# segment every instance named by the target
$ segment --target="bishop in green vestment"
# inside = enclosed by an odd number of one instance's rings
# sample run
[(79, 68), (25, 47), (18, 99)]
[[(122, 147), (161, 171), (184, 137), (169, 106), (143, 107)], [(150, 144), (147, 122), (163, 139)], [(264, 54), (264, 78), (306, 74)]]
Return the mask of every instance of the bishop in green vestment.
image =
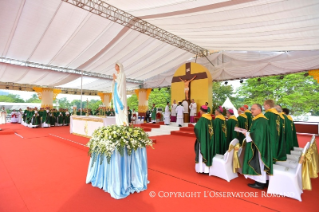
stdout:
[(203, 105), (200, 109), (202, 114), (201, 118), (199, 119), (194, 128), (195, 136), (196, 134), (195, 149), (195, 171), (199, 173), (209, 173), (209, 168), (212, 164), (213, 157), (214, 157), (216, 153), (214, 147), (213, 149), (214, 137), (213, 135), (214, 133), (212, 121), (212, 118), (210, 114), (207, 114), (207, 106)]
[[(238, 108), (238, 112), (239, 116), (237, 117), (238, 123), (238, 127), (244, 129), (246, 129), (248, 132), (248, 120), (246, 114), (244, 113), (245, 109), (243, 107), (239, 107), (241, 108)], [(245, 138), (245, 136), (241, 133), (239, 133), (237, 138), (238, 138), (240, 145), (242, 145), (243, 141)]]
[(65, 122), (64, 125), (67, 126), (69, 125), (70, 121), (70, 114), (68, 110), (69, 109), (65, 109), (64, 115), (65, 113), (65, 120), (64, 118)]
[(33, 110), (32, 124), (31, 122), (32, 126), (32, 127), (36, 127), (40, 125), (40, 116), (36, 107), (34, 111)]
[(252, 122), (252, 114), (250, 110), (247, 108), (249, 108), (248, 105), (244, 105), (243, 107), (245, 108), (245, 113), (247, 117), (248, 125), (248, 131), (250, 129)]
[(275, 108), (274, 107), (274, 101), (272, 100), (266, 100), (264, 103), (265, 112), (265, 116), (268, 120), (269, 127), (270, 133), (271, 148), (272, 148), (273, 161), (274, 163), (279, 160), (280, 153), (279, 155), (278, 153), (278, 149), (280, 141), (280, 118), (279, 114)]
[(285, 126), (285, 118), (282, 114), (282, 110), (281, 106), (277, 105), (276, 104), (275, 108), (277, 111), (279, 115), (280, 119), (280, 128), (279, 141), (277, 149), (277, 157), (279, 161), (285, 161), (287, 160), (286, 147), (286, 143)]
[(153, 106), (151, 110), (151, 115), (152, 123), (155, 124), (156, 122), (156, 117), (157, 107), (156, 109), (155, 104), (153, 104)]
[(238, 127), (238, 121), (236, 117), (234, 115), (234, 111), (232, 109), (228, 109), (226, 112), (226, 115), (228, 118), (226, 126), (227, 128), (227, 145), (228, 147), (230, 143), (233, 139), (237, 138), (239, 133), (238, 133), (233, 129), (236, 127)]
[(29, 108), (28, 106), (26, 110), (24, 110), (23, 117), (23, 122), (26, 122), (26, 118), (28, 113)]
[(246, 178), (249, 178), (255, 180), (255, 184), (248, 184), (249, 187), (260, 189), (264, 189), (267, 179), (267, 175), (273, 175), (273, 158), (271, 148), (270, 134), (270, 130), (267, 118), (262, 114), (262, 108), (260, 104), (255, 104), (251, 106), (252, 115), (254, 116), (250, 130), (246, 134), (245, 150), (242, 171)]
[(216, 154), (222, 154), (222, 155), (227, 151), (229, 146), (227, 144), (227, 131), (226, 120), (224, 116), (222, 115), (223, 109), (220, 105), (215, 111), (215, 120), (213, 121), (214, 135), (214, 147), (212, 148), (215, 148)]
[[(292, 147), (299, 147), (296, 131), (294, 123), (292, 118), (289, 114), (289, 109), (285, 108), (284, 107), (283, 111), (286, 115), (288, 120), (287, 121), (286, 127), (290, 132), (291, 130), (291, 136), (292, 136), (291, 140), (287, 140), (287, 143), (289, 143), (289, 147), (291, 151), (292, 150), (295, 149)], [(289, 152), (290, 155), (290, 151)]]

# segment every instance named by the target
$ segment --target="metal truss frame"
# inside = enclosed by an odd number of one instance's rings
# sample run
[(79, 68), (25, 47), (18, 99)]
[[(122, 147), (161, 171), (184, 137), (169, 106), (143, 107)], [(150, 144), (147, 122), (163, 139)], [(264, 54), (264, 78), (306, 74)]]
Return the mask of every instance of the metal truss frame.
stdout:
[(101, 0), (61, 0), (63, 1), (90, 12), (112, 21), (139, 32), (179, 48), (192, 53), (200, 57), (207, 55), (209, 55), (209, 51), (197, 45), (183, 39), (167, 31), (145, 21), (128, 13), (109, 4)]
[[(74, 74), (81, 75), (83, 74), (83, 76), (93, 77), (111, 80), (113, 80), (113, 76), (112, 75), (108, 75), (97, 73), (79, 70), (77, 69), (65, 68), (57, 66), (42, 64), (33, 62), (25, 61), (18, 60), (9, 58), (1, 57), (0, 58), (0, 62), (10, 64), (22, 66), (37, 68), (42, 69), (51, 70), (64, 73)], [(138, 84), (143, 84), (144, 82), (145, 81), (127, 78), (126, 81), (126, 82)]]

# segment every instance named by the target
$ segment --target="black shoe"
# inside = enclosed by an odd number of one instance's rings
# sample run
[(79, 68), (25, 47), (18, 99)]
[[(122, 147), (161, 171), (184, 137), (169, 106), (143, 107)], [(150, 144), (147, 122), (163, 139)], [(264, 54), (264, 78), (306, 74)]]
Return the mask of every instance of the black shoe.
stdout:
[(265, 186), (267, 189), (269, 185), (269, 180), (267, 180)]
[(260, 183), (255, 182), (254, 184), (248, 184), (249, 187), (262, 190), (264, 189), (264, 185), (258, 184)]
[(182, 125), (179, 125), (179, 127), (182, 127)]

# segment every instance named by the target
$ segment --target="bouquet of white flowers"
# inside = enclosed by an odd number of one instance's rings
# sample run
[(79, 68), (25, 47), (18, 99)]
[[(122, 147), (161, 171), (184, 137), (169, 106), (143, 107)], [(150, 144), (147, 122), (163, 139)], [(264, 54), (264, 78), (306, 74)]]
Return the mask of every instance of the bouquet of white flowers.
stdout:
[(105, 155), (109, 164), (112, 154), (116, 148), (123, 157), (124, 150), (125, 146), (127, 149), (128, 155), (131, 155), (132, 150), (136, 150), (140, 148), (148, 146), (152, 146), (153, 142), (144, 131), (142, 128), (137, 127), (123, 126), (112, 125), (105, 127), (101, 127), (95, 130), (90, 140), (87, 144), (89, 148), (89, 153), (90, 157), (94, 152), (94, 163), (96, 160), (96, 156), (100, 154), (100, 162), (101, 164)]

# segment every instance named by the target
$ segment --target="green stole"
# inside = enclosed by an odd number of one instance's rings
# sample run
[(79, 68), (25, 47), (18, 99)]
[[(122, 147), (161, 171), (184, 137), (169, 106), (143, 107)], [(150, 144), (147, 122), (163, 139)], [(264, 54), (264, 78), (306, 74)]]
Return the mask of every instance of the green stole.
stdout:
[(274, 164), (278, 159), (279, 161), (278, 154), (278, 150), (280, 135), (280, 117), (277, 111), (273, 108), (267, 110), (265, 114), (264, 114), (268, 121), (270, 133), (270, 139), (272, 151), (273, 160)]
[(203, 114), (201, 118), (199, 119), (194, 128), (194, 131), (196, 136), (195, 147), (194, 145), (195, 153), (195, 162), (198, 163), (199, 161), (199, 151), (202, 155), (202, 162), (206, 164), (206, 166), (211, 166), (212, 164), (212, 158), (215, 156), (216, 152), (214, 151), (213, 144), (214, 142), (212, 118), (211, 118), (210, 114)]
[(229, 146), (228, 147), (226, 138), (227, 134), (227, 128), (225, 119), (223, 115), (217, 115), (213, 123), (214, 135), (214, 147), (217, 155), (218, 154), (223, 154), (227, 151)]
[(236, 117), (235, 116), (231, 116), (226, 123), (227, 129), (227, 145), (228, 147), (231, 141), (239, 136), (239, 135), (240, 134), (235, 131), (234, 130), (235, 127), (238, 127), (238, 121)]
[(245, 114), (247, 117), (248, 125), (248, 129), (246, 130), (249, 130), (251, 126), (252, 122), (252, 116), (251, 112), (247, 109), (245, 112)]
[(258, 153), (259, 151), (263, 164), (264, 162), (264, 170), (267, 174), (272, 175), (273, 173), (273, 159), (271, 147), (270, 135), (270, 131), (268, 121), (266, 117), (262, 113), (254, 117), (250, 131), (250, 136), (253, 142), (245, 143), (245, 147), (244, 160), (243, 162), (242, 173), (246, 175), (261, 175), (261, 173)]

